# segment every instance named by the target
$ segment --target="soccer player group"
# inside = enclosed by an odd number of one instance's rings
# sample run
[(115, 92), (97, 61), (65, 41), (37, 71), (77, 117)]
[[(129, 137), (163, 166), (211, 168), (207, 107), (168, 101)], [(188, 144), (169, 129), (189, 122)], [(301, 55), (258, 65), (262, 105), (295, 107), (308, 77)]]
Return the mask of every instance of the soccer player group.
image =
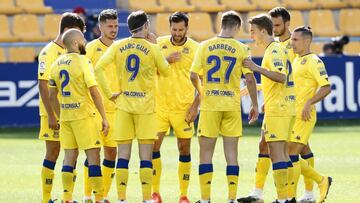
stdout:
[[(251, 60), (249, 47), (234, 39), (242, 24), (239, 14), (233, 11), (225, 12), (222, 16), (220, 33), (214, 38), (198, 43), (186, 36), (188, 29), (188, 16), (181, 12), (175, 12), (169, 18), (170, 35), (156, 38), (150, 31), (150, 23), (147, 14), (142, 11), (131, 12), (127, 20), (131, 37), (115, 41), (118, 30), (118, 19), (116, 10), (108, 9), (101, 12), (98, 19), (101, 37), (87, 44), (83, 34), (85, 30), (84, 21), (75, 13), (64, 13), (61, 18), (59, 36), (42, 50), (39, 56), (38, 78), (39, 82), (41, 127), (39, 137), (46, 142), (46, 153), (41, 174), (42, 182), (42, 203), (54, 203), (51, 195), (55, 166), (61, 146), (65, 154), (61, 173), (63, 189), (62, 202), (67, 203), (75, 202), (72, 195), (76, 178), (76, 163), (79, 149), (85, 151), (87, 159), (84, 164), (84, 202), (108, 203), (108, 193), (115, 173), (118, 203), (127, 202), (126, 192), (129, 173), (128, 169), (133, 139), (138, 140), (140, 163), (140, 178), (143, 202), (161, 203), (160, 187), (162, 167), (160, 150), (163, 139), (171, 127), (176, 135), (179, 154), (178, 175), (180, 192), (179, 203), (189, 203), (188, 194), (191, 166), (190, 144), (194, 131), (194, 122), (201, 108), (197, 133), (200, 147), (199, 172), (201, 195), (200, 203), (210, 203), (211, 184), (213, 173), (212, 159), (217, 138), (221, 135), (223, 139), (228, 187), (228, 202), (263, 202), (263, 187), (271, 162), (277, 194), (276, 203), (296, 202), (296, 188), (301, 173), (305, 178), (306, 193), (299, 202), (316, 202), (313, 192), (313, 180), (319, 185), (319, 202), (323, 202), (327, 196), (332, 179), (315, 172), (313, 155), (308, 145), (308, 141), (316, 122), (316, 113), (314, 104), (322, 100), (331, 90), (324, 64), (310, 49), (312, 33), (309, 27), (298, 27), (291, 33), (289, 29), (290, 16), (286, 8), (276, 7), (267, 14), (256, 15), (249, 19), (251, 38), (266, 51), (260, 67)], [(249, 124), (254, 123), (258, 117), (257, 87), (254, 72), (261, 74), (261, 86), (264, 96), (264, 104), (261, 109), (265, 112), (259, 148), (259, 156), (256, 167), (255, 188), (250, 196), (237, 199), (237, 192), (239, 172), (238, 155), (238, 141), (242, 134), (242, 125), (240, 103), (241, 92), (240, 83), (243, 75), (252, 103), (249, 115)], [(100, 167), (100, 147), (104, 149), (104, 159)]]

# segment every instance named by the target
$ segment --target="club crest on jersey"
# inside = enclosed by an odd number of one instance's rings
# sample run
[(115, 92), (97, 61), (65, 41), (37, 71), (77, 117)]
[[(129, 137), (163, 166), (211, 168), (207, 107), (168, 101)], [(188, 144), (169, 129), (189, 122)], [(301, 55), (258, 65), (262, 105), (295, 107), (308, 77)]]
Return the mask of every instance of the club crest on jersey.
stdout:
[(45, 62), (43, 61), (42, 60), (39, 64), (39, 72), (41, 76), (42, 76), (45, 71)]
[(305, 65), (307, 61), (307, 59), (305, 58), (301, 61), (301, 65)]
[(289, 42), (286, 46), (286, 49), (291, 49), (292, 47), (290, 43)]
[(187, 47), (185, 47), (182, 52), (182, 53), (187, 54), (189, 53), (189, 48)]
[(168, 48), (165, 44), (164, 46), (163, 44), (162, 49), (167, 49)]
[(53, 137), (55, 138), (59, 138), (59, 131), (55, 131)]

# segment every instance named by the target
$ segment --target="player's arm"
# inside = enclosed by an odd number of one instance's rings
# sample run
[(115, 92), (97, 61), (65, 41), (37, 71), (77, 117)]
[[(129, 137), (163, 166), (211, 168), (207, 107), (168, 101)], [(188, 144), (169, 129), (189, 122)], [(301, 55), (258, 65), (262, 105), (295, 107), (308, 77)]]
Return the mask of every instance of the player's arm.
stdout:
[(159, 73), (163, 76), (168, 76), (170, 72), (170, 66), (169, 64), (162, 53), (159, 46), (158, 45), (154, 45), (154, 49), (153, 47), (154, 53), (154, 57), (156, 66)]
[(321, 61), (317, 61), (313, 66), (314, 67), (310, 67), (310, 73), (314, 79), (320, 87), (319, 89), (312, 98), (311, 98), (305, 103), (304, 108), (302, 112), (302, 119), (306, 121), (311, 119), (311, 106), (322, 100), (329, 94), (330, 94), (331, 90), (330, 82), (328, 80), (328, 76), (324, 65)]
[(107, 98), (113, 101), (115, 101), (115, 100), (119, 94), (120, 93), (112, 93), (104, 73), (106, 68), (113, 62), (114, 62), (116, 51), (116, 47), (113, 43), (99, 60), (97, 63), (95, 67), (95, 76), (100, 88), (102, 89), (106, 97)]
[(90, 93), (96, 107), (98, 111), (102, 118), (102, 130), (105, 136), (108, 134), (109, 130), (110, 127), (106, 117), (105, 109), (103, 103), (101, 95), (97, 87), (98, 86), (93, 86), (89, 88)]
[[(60, 118), (60, 104), (58, 100), (58, 90), (56, 86), (55, 80), (51, 79), (49, 81), (49, 102), (51, 106), (58, 118)], [(55, 117), (55, 121), (52, 121), (51, 124), (49, 119), (49, 126), (51, 129), (58, 130), (59, 128), (58, 122), (57, 121)]]
[(258, 106), (257, 93), (257, 89), (256, 80), (253, 74), (254, 73), (249, 73), (245, 74), (246, 85), (249, 93), (250, 98), (251, 98), (252, 104), (251, 111), (250, 109), (248, 120), (249, 118), (249, 124), (251, 124), (255, 122), (258, 118), (259, 113)]
[(49, 92), (48, 84), (50, 75), (51, 67), (53, 61), (49, 59), (50, 57), (48, 52), (48, 55), (41, 55), (39, 59), (38, 75), (38, 79), (39, 93), (44, 106), (48, 116), (48, 121), (49, 125), (53, 126), (58, 123), (50, 103)]
[(285, 74), (281, 71), (286, 69), (283, 66), (287, 64), (283, 64), (282, 67), (277, 67), (278, 71), (271, 70), (267, 70), (267, 69), (260, 66), (259, 66), (252, 61), (252, 59), (248, 58), (243, 60), (243, 65), (253, 71), (265, 76), (266, 77), (276, 82), (281, 83), (285, 83), (286, 81), (286, 74)]

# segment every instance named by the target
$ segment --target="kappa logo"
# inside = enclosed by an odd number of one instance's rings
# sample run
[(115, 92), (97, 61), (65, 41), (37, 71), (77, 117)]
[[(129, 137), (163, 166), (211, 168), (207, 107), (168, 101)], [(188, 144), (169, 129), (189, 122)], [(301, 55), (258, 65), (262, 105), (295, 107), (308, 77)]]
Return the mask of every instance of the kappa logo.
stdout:
[(185, 128), (184, 131), (186, 132), (187, 131), (191, 131), (192, 129), (192, 127), (188, 127), (190, 128)]
[(228, 184), (231, 185), (236, 185), (236, 183), (232, 181)]
[(305, 58), (301, 61), (301, 65), (305, 65), (307, 61), (307, 59)]
[(122, 186), (126, 186), (126, 183), (122, 182), (119, 184)]
[(143, 185), (147, 185), (149, 183), (145, 182), (140, 183)]
[(205, 184), (210, 185), (211, 185), (211, 181), (209, 181)]
[(111, 179), (113, 179), (115, 177), (115, 173), (112, 173), (111, 175)]
[(100, 145), (101, 143), (98, 139), (95, 144), (96, 145)]
[(53, 179), (46, 179), (45, 182), (45, 184), (50, 185), (53, 183)]
[(300, 137), (299, 135), (295, 137), (296, 140), (300, 140), (301, 139), (301, 135)]
[(97, 49), (95, 50), (99, 52), (103, 50), (101, 48), (97, 48)]
[(278, 53), (277, 50), (273, 50), (272, 53), (274, 54)]
[(49, 135), (50, 134), (47, 133), (43, 134), (43, 137), (49, 137)]
[(185, 47), (182, 52), (182, 53), (187, 54), (189, 53), (189, 48), (187, 47)]
[(167, 49), (168, 48), (165, 44), (164, 46), (163, 44), (162, 49)]
[(276, 135), (275, 134), (271, 134), (270, 137), (271, 138), (276, 138)]
[(183, 176), (183, 180), (189, 180), (190, 179), (190, 175), (188, 174), (184, 174)]

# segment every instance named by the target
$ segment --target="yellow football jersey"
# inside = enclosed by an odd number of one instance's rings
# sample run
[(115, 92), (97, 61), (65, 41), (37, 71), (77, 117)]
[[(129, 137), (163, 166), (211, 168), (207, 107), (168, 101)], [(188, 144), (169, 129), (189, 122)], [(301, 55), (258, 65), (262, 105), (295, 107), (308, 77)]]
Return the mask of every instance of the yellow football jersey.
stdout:
[[(56, 43), (52, 41), (51, 41), (43, 48), (39, 54), (38, 61), (38, 80), (44, 80), (48, 81), (50, 76), (50, 70), (51, 66), (53, 63), (58, 57), (66, 52), (66, 49), (62, 47)], [(39, 110), (40, 116), (47, 116), (47, 112), (43, 103), (40, 96), (39, 97)]]
[[(264, 98), (265, 112), (266, 116), (289, 116), (289, 105), (286, 101), (286, 81), (285, 84), (276, 82), (262, 75), (261, 76), (261, 81), (263, 90)], [(287, 75), (287, 71), (286, 67), (287, 61), (287, 56), (285, 51), (283, 47), (279, 43), (274, 41), (275, 42), (270, 43), (266, 49), (262, 61), (261, 67), (271, 71), (277, 72), (282, 74)]]
[(75, 53), (69, 53), (63, 55), (56, 60), (53, 64), (51, 68), (51, 73), (50, 77), (49, 84), (51, 88), (57, 88), (59, 92), (60, 98), (59, 102), (61, 107), (60, 114), (60, 121), (67, 121), (78, 120), (86, 118), (95, 114), (96, 109), (90, 94), (89, 88), (93, 86), (97, 85), (95, 78), (92, 71), (93, 67), (90, 61), (86, 56)]
[(110, 46), (106, 52), (100, 59), (96, 65), (95, 72), (97, 79), (107, 98), (111, 98), (112, 92), (108, 85), (103, 73), (109, 66), (110, 63), (115, 63), (115, 73), (118, 77), (118, 82), (121, 94), (116, 101), (117, 108), (130, 113), (141, 114), (154, 113), (156, 108), (155, 104), (156, 88), (156, 73), (168, 75), (170, 68), (158, 45), (149, 42), (143, 38), (136, 38), (130, 37), (115, 42)]
[(216, 37), (205, 41), (200, 44), (195, 55), (195, 58), (191, 68), (191, 72), (199, 73), (203, 72), (203, 91), (201, 105), (201, 110), (206, 111), (240, 111), (240, 82), (242, 74), (253, 73), (242, 65), (244, 59), (250, 56), (250, 52), (249, 47), (232, 38)]
[(288, 103), (289, 113), (290, 115), (294, 116), (296, 115), (295, 102), (295, 96), (294, 83), (293, 76), (292, 63), (296, 56), (296, 55), (293, 51), (291, 44), (291, 38), (288, 39), (284, 41), (280, 41), (279, 38), (276, 39), (285, 50), (288, 58), (288, 61), (286, 67), (286, 72), (287, 76), (286, 83), (286, 102)]
[[(324, 64), (320, 58), (315, 54), (311, 53), (306, 55), (300, 57), (300, 56), (296, 57), (293, 63), (294, 74), (294, 78), (296, 101), (296, 107), (297, 117), (301, 118), (302, 111), (304, 106), (307, 101), (315, 95), (318, 88), (323, 86), (330, 85), (328, 78), (327, 72)], [(316, 118), (316, 110), (313, 104), (311, 115), (311, 119)]]
[(192, 84), (190, 78), (189, 80), (191, 66), (198, 44), (197, 42), (189, 38), (188, 37), (186, 41), (183, 45), (179, 46), (174, 45), (171, 41), (171, 36), (166, 36), (157, 38), (157, 42), (161, 48), (162, 52), (165, 57), (175, 52), (181, 52), (181, 57), (180, 61), (174, 63), (170, 63), (170, 72), (168, 77), (160, 75), (158, 78), (157, 103), (157, 108), (162, 111), (181, 112), (187, 111), (194, 99), (195, 93), (195, 89)]
[[(100, 39), (95, 39), (86, 45), (86, 55), (90, 60), (92, 63), (94, 67), (98, 61), (108, 48)], [(111, 63), (105, 72), (105, 76), (107, 80), (109, 86), (112, 92), (119, 92), (119, 85), (116, 74), (114, 74), (115, 70), (115, 64)], [(103, 98), (104, 105), (106, 113), (107, 112), (115, 112), (116, 108), (116, 107), (115, 103), (104, 97)], [(102, 93), (101, 91), (102, 95), (104, 95), (103, 91)]]

